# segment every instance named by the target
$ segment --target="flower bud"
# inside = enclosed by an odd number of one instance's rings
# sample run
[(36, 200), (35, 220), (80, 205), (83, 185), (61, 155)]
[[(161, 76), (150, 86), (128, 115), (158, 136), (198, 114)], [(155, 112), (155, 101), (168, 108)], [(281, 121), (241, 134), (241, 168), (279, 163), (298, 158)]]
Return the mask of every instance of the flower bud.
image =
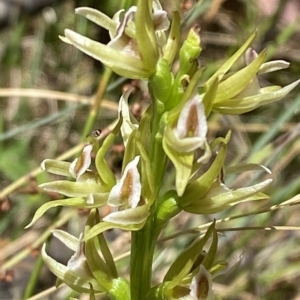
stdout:
[(179, 53), (180, 67), (179, 72), (176, 76), (181, 76), (185, 74), (189, 75), (191, 78), (198, 66), (198, 64), (197, 59), (200, 54), (202, 49), (200, 45), (200, 36), (199, 34), (200, 28), (195, 26), (195, 27), (191, 28), (188, 35), (181, 48)]

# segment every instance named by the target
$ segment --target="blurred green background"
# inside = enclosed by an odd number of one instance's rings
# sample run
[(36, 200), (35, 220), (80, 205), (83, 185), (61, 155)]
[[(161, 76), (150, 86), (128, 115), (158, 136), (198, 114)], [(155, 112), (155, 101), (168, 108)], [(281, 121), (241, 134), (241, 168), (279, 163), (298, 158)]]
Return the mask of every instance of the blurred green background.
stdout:
[[(101, 92), (104, 70), (101, 64), (61, 41), (58, 36), (63, 34), (66, 27), (104, 43), (108, 41), (108, 33), (73, 12), (76, 7), (89, 6), (99, 9), (111, 16), (120, 8), (127, 8), (131, 5), (130, 1), (105, 0), (65, 1), (45, 1), (47, 6), (27, 9), (20, 4), (4, 1), (7, 5), (9, 17), (2, 19), (0, 37), (0, 199), (0, 299), (23, 299), (50, 288), (47, 293), (31, 299), (68, 299), (70, 291), (62, 288), (57, 291), (52, 287), (56, 280), (42, 266), (37, 251), (49, 235), (51, 226), (62, 226), (76, 235), (80, 232), (87, 212), (71, 212), (67, 210), (51, 210), (33, 229), (25, 230), (35, 211), (43, 203), (59, 197), (40, 190), (38, 184), (49, 180), (50, 176), (40, 171), (39, 165), (44, 159), (62, 156), (70, 162), (79, 150), (82, 133), (90, 112), (95, 93), (103, 98), (94, 128), (106, 129), (116, 118), (118, 100), (125, 86), (131, 85), (135, 88), (133, 106), (134, 111), (148, 104), (149, 99), (142, 83), (111, 76), (105, 91)], [(299, 279), (300, 262), (299, 208), (295, 206), (260, 214), (256, 211), (268, 211), (272, 205), (279, 204), (300, 193), (300, 89), (297, 88), (284, 99), (241, 116), (212, 116), (209, 121), (209, 137), (224, 136), (230, 128), (233, 132), (227, 157), (227, 164), (253, 162), (264, 164), (273, 171), (274, 182), (268, 192), (271, 196), (268, 201), (239, 205), (221, 214), (204, 217), (181, 214), (172, 221), (166, 232), (171, 234), (195, 227), (215, 219), (249, 213), (250, 215), (222, 224), (219, 228), (239, 228), (244, 230), (227, 231), (220, 239), (219, 259), (231, 262), (241, 261), (239, 265), (215, 283), (215, 291), (225, 299), (300, 299)], [(284, 86), (300, 78), (300, 2), (291, 0), (271, 1), (213, 0), (193, 1), (165, 0), (161, 2), (170, 15), (174, 7), (180, 7), (182, 18), (182, 39), (192, 25), (199, 24), (201, 28), (201, 43), (203, 50), (199, 60), (201, 65), (206, 67), (206, 78), (244, 42), (251, 32), (258, 28), (258, 36), (253, 47), (258, 51), (268, 48), (268, 59), (282, 59), (291, 62), (290, 68), (269, 74), (260, 78), (262, 85), (274, 84)], [(189, 244), (192, 238), (188, 235), (167, 242), (159, 246), (155, 263), (156, 281), (163, 276), (165, 268), (176, 255), (176, 251)], [(118, 255), (129, 249), (129, 234), (120, 232), (108, 233), (114, 253)], [(256, 177), (250, 172), (249, 176), (228, 176), (228, 184), (235, 186), (246, 185), (264, 176)], [(122, 158), (122, 147), (117, 145), (111, 150), (110, 166), (117, 172)], [(51, 241), (51, 250), (58, 260), (65, 261), (69, 256), (58, 242)], [(272, 231), (256, 227), (275, 226), (295, 226)], [(171, 169), (165, 185), (171, 185), (174, 174)], [(126, 258), (119, 266), (127, 273)]]

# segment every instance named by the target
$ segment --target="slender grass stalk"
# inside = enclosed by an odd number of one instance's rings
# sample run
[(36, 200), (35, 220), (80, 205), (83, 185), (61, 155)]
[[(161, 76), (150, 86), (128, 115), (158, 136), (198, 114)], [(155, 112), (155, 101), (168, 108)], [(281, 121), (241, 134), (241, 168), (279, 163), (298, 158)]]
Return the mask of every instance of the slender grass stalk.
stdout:
[(77, 212), (73, 210), (74, 211), (70, 210), (64, 214), (56, 221), (51, 224), (47, 230), (40, 235), (40, 236), (31, 246), (24, 249), (3, 264), (2, 267), (3, 270), (11, 268), (17, 264), (25, 258), (31, 253), (32, 249), (39, 248), (47, 239), (51, 234), (52, 230), (60, 227), (67, 223), (70, 219), (70, 218), (74, 216)]
[(95, 97), (93, 98), (93, 102), (89, 115), (82, 133), (81, 139), (83, 140), (85, 139), (89, 132), (91, 132), (95, 122), (96, 118), (99, 113), (102, 101), (103, 101), (103, 96), (107, 88), (110, 79), (112, 75), (112, 73), (111, 69), (105, 67), (104, 72), (101, 77)]
[(34, 267), (31, 273), (31, 275), (27, 284), (26, 289), (24, 293), (24, 297), (22, 298), (26, 299), (30, 297), (34, 292), (37, 286), (38, 278), (39, 280), (41, 270), (44, 264), (43, 265), (43, 260), (41, 254), (39, 254)]

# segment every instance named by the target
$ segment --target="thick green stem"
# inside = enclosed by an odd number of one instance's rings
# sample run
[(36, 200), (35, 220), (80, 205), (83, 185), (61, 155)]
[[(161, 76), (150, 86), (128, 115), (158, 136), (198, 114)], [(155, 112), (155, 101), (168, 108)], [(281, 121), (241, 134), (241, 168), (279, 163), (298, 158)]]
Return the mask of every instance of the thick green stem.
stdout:
[(131, 263), (131, 282), (130, 286), (131, 290), (131, 300), (141, 300), (146, 299), (146, 296), (149, 291), (151, 287), (152, 268), (152, 264), (153, 256), (155, 245), (155, 241), (152, 240), (152, 229), (153, 219), (151, 215), (148, 219), (144, 227), (140, 230), (132, 233)]
[[(132, 233), (131, 262), (130, 287), (131, 289), (131, 300), (142, 300), (146, 298), (151, 288), (152, 266), (153, 256), (157, 238), (159, 233), (153, 228), (155, 223), (154, 218), (156, 214), (157, 203), (157, 199), (162, 182), (162, 178), (165, 170), (166, 164), (165, 165), (166, 158), (162, 149), (161, 140), (156, 139), (159, 128), (160, 119), (164, 111), (164, 105), (155, 99), (152, 94), (153, 115), (151, 121), (151, 148), (149, 156), (152, 163), (152, 169), (154, 178), (155, 188), (154, 202), (151, 208), (151, 213), (144, 227), (140, 230)], [(150, 92), (151, 94), (151, 88), (149, 88)]]

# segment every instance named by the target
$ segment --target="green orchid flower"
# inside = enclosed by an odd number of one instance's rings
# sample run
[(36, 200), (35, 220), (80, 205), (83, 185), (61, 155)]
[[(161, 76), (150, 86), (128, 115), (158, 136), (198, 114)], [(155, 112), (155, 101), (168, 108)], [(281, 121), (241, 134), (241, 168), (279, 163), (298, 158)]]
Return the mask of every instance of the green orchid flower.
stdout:
[[(284, 87), (276, 86), (260, 87), (257, 76), (266, 73), (286, 68), (290, 65), (288, 62), (280, 60), (263, 63), (266, 56), (266, 51), (262, 51), (259, 55), (253, 49), (244, 47), (249, 46), (252, 36), (251, 36), (241, 48), (234, 55), (232, 60), (230, 59), (224, 64), (208, 82), (210, 85), (214, 76), (219, 77), (218, 88), (213, 102), (212, 109), (214, 111), (223, 114), (242, 114), (253, 110), (261, 106), (280, 100), (293, 90), (300, 82), (300, 79)], [(232, 65), (243, 53), (245, 55), (246, 67), (232, 74), (226, 74)]]
[(110, 213), (102, 219), (103, 221), (91, 228), (86, 234), (85, 239), (87, 240), (106, 230), (113, 228), (119, 228), (125, 230), (133, 230), (133, 231), (141, 229), (144, 225), (149, 215), (149, 205), (147, 199), (143, 197), (140, 175), (138, 168), (140, 157), (136, 156), (133, 160), (129, 162), (125, 168), (121, 177), (116, 184), (111, 190), (108, 197), (107, 204), (112, 207), (118, 209)]
[[(74, 252), (68, 261), (66, 265), (61, 264), (49, 256), (46, 251), (46, 246), (44, 243), (42, 250), (42, 257), (45, 263), (52, 273), (58, 277), (57, 285), (63, 282), (74, 290), (80, 293), (86, 293), (91, 295), (103, 293), (115, 299), (114, 297), (124, 297), (121, 299), (129, 299), (129, 285), (126, 279), (118, 276), (116, 266), (103, 234), (98, 235), (86, 242), (83, 241), (84, 233), (77, 238), (68, 233), (61, 230), (52, 230), (53, 236), (60, 240), (63, 244)], [(85, 233), (94, 225), (100, 222), (99, 213), (96, 209), (93, 209), (88, 217), (85, 228)]]
[(167, 45), (167, 40), (164, 32), (169, 28), (170, 23), (167, 17), (167, 13), (163, 11), (158, 1), (154, 1), (153, 6), (151, 1), (138, 1), (138, 6), (132, 6), (126, 13), (122, 10), (116, 13), (112, 19), (111, 19), (99, 11), (91, 8), (84, 7), (76, 9), (76, 13), (83, 16), (108, 30), (110, 34), (111, 40), (107, 45), (99, 43), (68, 29), (65, 30), (65, 35), (62, 40), (73, 45), (80, 50), (100, 61), (119, 75), (129, 78), (147, 79), (155, 72), (156, 66), (159, 57), (163, 52), (163, 48)]
[(197, 94), (185, 103), (173, 125), (172, 120), (168, 120), (164, 130), (163, 141), (163, 146), (164, 150), (174, 165), (176, 170), (176, 178), (175, 183), (177, 192), (180, 197), (182, 195), (189, 181), (192, 174), (193, 167), (195, 156), (195, 150), (200, 149), (204, 150), (204, 154), (197, 159), (197, 163), (206, 163), (210, 156), (210, 148), (206, 141), (207, 129), (207, 123), (201, 96)]

